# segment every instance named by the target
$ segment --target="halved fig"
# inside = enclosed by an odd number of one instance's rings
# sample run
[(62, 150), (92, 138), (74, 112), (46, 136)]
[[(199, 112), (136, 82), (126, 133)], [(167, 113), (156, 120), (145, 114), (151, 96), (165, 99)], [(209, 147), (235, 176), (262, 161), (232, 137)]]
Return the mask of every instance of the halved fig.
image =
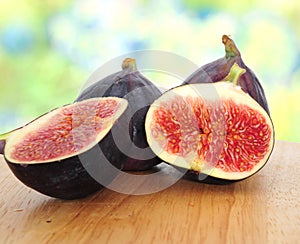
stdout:
[[(20, 181), (39, 192), (52, 197), (64, 199), (74, 199), (84, 197), (104, 187), (91, 177), (82, 164), (80, 158), (98, 145), (102, 141), (118, 119), (123, 113), (127, 107), (128, 103), (125, 99), (112, 97), (105, 98), (94, 98), (79, 102), (55, 109), (31, 122), (23, 127), (5, 135), (5, 140), (1, 140), (2, 152), (11, 170)], [(94, 159), (96, 163), (102, 164)]]
[(236, 85), (239, 78), (245, 71), (235, 64), (226, 78), (222, 81), (215, 83), (189, 84), (174, 88), (166, 92), (151, 105), (146, 117), (145, 127), (148, 142), (154, 153), (160, 157), (163, 161), (187, 170), (187, 176), (203, 182), (220, 184), (233, 182), (247, 178), (261, 169), (267, 161), (272, 151), (274, 143), (274, 132), (272, 122), (267, 112), (251, 97)]
[(128, 102), (128, 107), (119, 121), (115, 124), (115, 134), (113, 130), (107, 134), (107, 144), (100, 145), (104, 154), (111, 163), (116, 162), (123, 162), (122, 169), (131, 171), (138, 170), (146, 170), (151, 168), (155, 165), (161, 163), (161, 160), (152, 152), (147, 143), (144, 124), (146, 114), (149, 108), (150, 104), (162, 94), (157, 87), (149, 80), (140, 73), (137, 67), (135, 59), (127, 58), (122, 63), (122, 70), (106, 77), (100, 80), (83, 90), (76, 100), (79, 101), (89, 98), (96, 97), (108, 97), (112, 96), (126, 99)]

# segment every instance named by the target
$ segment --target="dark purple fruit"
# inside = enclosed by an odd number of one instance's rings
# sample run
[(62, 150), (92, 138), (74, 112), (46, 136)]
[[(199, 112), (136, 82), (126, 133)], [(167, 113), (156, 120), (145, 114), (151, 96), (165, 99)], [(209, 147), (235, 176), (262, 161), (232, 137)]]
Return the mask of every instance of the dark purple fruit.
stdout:
[(231, 68), (229, 75), (219, 82), (211, 83), (200, 83), (183, 85), (172, 89), (166, 92), (151, 105), (147, 114), (145, 123), (147, 140), (152, 149), (163, 161), (187, 171), (185, 176), (190, 179), (213, 184), (224, 184), (242, 180), (256, 173), (265, 165), (271, 154), (274, 144), (274, 130), (272, 122), (266, 111), (251, 97), (236, 84), (240, 76), (247, 71), (234, 64)]
[(112, 97), (105, 98), (95, 98), (58, 108), (36, 119), (23, 127), (4, 135), (0, 141), (0, 152), (4, 157), (15, 176), (26, 185), (39, 192), (52, 197), (64, 199), (74, 199), (84, 197), (103, 188), (103, 186), (91, 177), (82, 163), (82, 159), (89, 159), (88, 163), (101, 165), (103, 162), (90, 156), (91, 152), (100, 145), (116, 121), (126, 109), (128, 102), (124, 99)]
[(225, 57), (216, 60), (201, 67), (185, 80), (183, 84), (208, 83), (216, 82), (221, 81), (227, 76), (233, 64), (236, 63), (242, 68), (247, 71), (242, 75), (240, 77), (238, 81), (238, 85), (264, 108), (270, 116), (270, 113), (266, 97), (263, 88), (260, 83), (258, 79), (252, 70), (245, 65), (242, 59), (241, 54), (235, 44), (233, 40), (228, 37), (229, 36), (223, 34), (222, 41), (225, 46), (225, 50), (226, 54)]
[(0, 138), (0, 154), (3, 154), (4, 153), (5, 141), (6, 140), (1, 140)]
[(101, 146), (102, 151), (109, 161), (113, 164), (117, 162), (122, 162), (122, 170), (146, 170), (160, 163), (161, 161), (150, 149), (146, 139), (144, 124), (146, 114), (151, 103), (161, 95), (161, 93), (158, 88), (138, 71), (135, 60), (127, 57), (122, 64), (122, 71), (113, 74), (97, 82), (84, 90), (75, 101), (80, 101), (88, 98), (97, 97), (104, 97), (113, 96), (127, 99), (129, 104), (127, 109), (115, 126), (116, 131), (115, 133), (111, 132), (108, 133), (106, 143)]

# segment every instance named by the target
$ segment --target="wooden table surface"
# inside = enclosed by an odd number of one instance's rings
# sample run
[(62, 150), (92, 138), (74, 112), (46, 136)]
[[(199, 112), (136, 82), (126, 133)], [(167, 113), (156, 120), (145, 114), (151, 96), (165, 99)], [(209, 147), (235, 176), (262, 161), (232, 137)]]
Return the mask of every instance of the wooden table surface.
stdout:
[(0, 209), (0, 243), (118, 243), (300, 243), (300, 144), (281, 141), (277, 141), (271, 158), (265, 167), (254, 176), (241, 182), (225, 186), (206, 185), (181, 179), (175, 184), (162, 192), (142, 196), (126, 195), (106, 189), (87, 198), (73, 201), (66, 201), (54, 199), (40, 194), (26, 187), (15, 178), (9, 170), (2, 157), (0, 159), (0, 186), (1, 190)]

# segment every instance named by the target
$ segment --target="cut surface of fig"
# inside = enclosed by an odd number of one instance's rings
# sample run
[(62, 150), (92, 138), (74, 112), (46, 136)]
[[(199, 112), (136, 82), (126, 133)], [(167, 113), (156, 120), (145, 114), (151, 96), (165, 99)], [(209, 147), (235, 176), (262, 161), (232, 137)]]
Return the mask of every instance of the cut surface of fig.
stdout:
[[(13, 131), (2, 138), (1, 142), (4, 149), (1, 153), (3, 153), (9, 167), (17, 178), (27, 186), (41, 193), (52, 197), (71, 200), (85, 197), (103, 188), (103, 185), (90, 176), (83, 164), (81, 159), (85, 158), (86, 163), (96, 165), (102, 169), (102, 163), (101, 159), (94, 158), (91, 152), (101, 144), (107, 134), (126, 109), (128, 103), (125, 99), (112, 97), (105, 98), (92, 98), (56, 109), (36, 119), (23, 127)], [(115, 167), (120, 168), (121, 162)], [(108, 177), (108, 181), (114, 180)]]
[(59, 160), (77, 155), (89, 149), (99, 142), (108, 132), (119, 117), (125, 110), (127, 106), (127, 100), (116, 98), (94, 98), (83, 102), (66, 106), (52, 111), (27, 125), (21, 129), (14, 132), (7, 138), (4, 152), (6, 159), (13, 163), (31, 164), (40, 163), (46, 163)]
[(263, 167), (270, 155), (274, 142), (272, 122), (265, 110), (253, 99), (240, 88), (232, 83), (223, 81), (211, 84), (197, 84), (185, 85), (172, 89), (164, 94), (152, 104), (147, 114), (145, 124), (148, 143), (152, 149), (160, 158), (166, 162), (200, 174), (204, 174), (211, 177), (232, 181), (243, 179), (253, 174)]

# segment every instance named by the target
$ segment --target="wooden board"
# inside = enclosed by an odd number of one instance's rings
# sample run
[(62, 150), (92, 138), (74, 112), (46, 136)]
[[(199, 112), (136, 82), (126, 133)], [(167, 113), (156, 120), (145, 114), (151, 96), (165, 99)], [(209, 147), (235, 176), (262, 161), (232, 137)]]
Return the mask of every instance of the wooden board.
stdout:
[(107, 189), (83, 200), (63, 201), (47, 197), (27, 188), (16, 179), (9, 170), (2, 157), (0, 159), (0, 186), (1, 190), (0, 209), (0, 243), (91, 243), (236, 243), (300, 243), (300, 144), (277, 141), (274, 151), (268, 164), (256, 175), (244, 181), (235, 184), (224, 186), (218, 186), (206, 185), (182, 179), (164, 191), (148, 195), (138, 196), (121, 194)]

